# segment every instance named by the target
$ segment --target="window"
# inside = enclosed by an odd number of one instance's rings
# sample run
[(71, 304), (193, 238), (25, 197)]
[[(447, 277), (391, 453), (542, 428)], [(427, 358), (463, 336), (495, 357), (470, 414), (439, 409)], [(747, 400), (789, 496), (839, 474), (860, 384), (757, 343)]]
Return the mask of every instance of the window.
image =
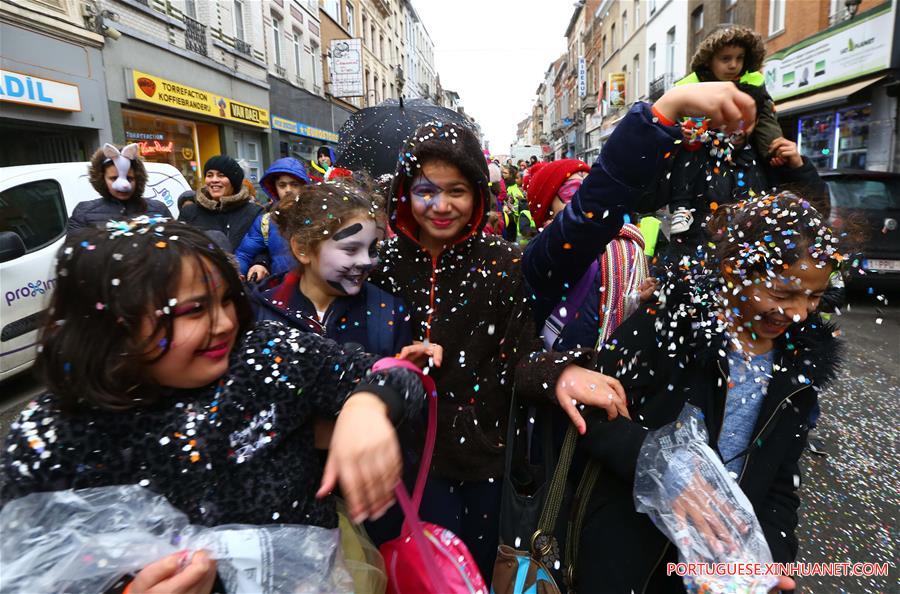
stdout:
[(616, 35), (616, 31), (615, 24), (612, 24), (610, 32), (611, 44), (611, 52), (615, 52), (617, 48)]
[(676, 30), (674, 26), (667, 32), (666, 39), (666, 73), (673, 74), (675, 61), (675, 42)]
[(833, 24), (836, 22), (840, 21), (845, 11), (845, 5), (844, 0), (830, 0), (829, 24)]
[(630, 97), (632, 92), (631, 81), (629, 77), (629, 73), (627, 65), (622, 65), (622, 71), (625, 82), (625, 89), (623, 95), (623, 100), (625, 105), (629, 104), (628, 103), (628, 97)]
[(652, 15), (655, 13), (656, 9), (656, 0), (649, 0), (649, 14)]
[(191, 18), (196, 20), (197, 18), (196, 4), (196, 0), (185, 0), (185, 14)]
[(633, 81), (634, 97), (636, 98), (640, 96), (639, 88), (641, 87), (640, 58), (637, 53), (633, 58), (632, 68), (633, 72)]
[(649, 81), (652, 81), (656, 79), (656, 55), (657, 51), (656, 44), (652, 44), (649, 48), (648, 53), (648, 65), (647, 63)]
[(324, 10), (335, 22), (340, 23), (340, 0), (324, 0)]
[(40, 180), (19, 185), (8, 189), (0, 193), (0, 232), (15, 232), (22, 240), (28, 252), (32, 252), (49, 244), (61, 237), (65, 233), (66, 223), (66, 209), (60, 185), (55, 180)]
[(319, 44), (315, 41), (311, 41), (310, 44), (311, 68), (311, 75), (313, 87), (316, 92), (320, 91), (319, 87), (323, 78), (321, 69), (322, 67), (320, 48)]
[(246, 41), (244, 30), (244, 9), (242, 0), (234, 0), (233, 6), (234, 20), (234, 34), (235, 38), (242, 41)]
[[(606, 35), (603, 35), (601, 41), (601, 54), (605, 54), (608, 56), (609, 53), (607, 49), (607, 40)], [(603, 60), (603, 55), (601, 55), (601, 60)]]
[(274, 60), (276, 66), (282, 66), (283, 60), (282, 61), (281, 34), (281, 22), (278, 18), (273, 18), (272, 23), (272, 28), (274, 40), (273, 46)]
[(636, 0), (634, 4), (634, 21), (635, 31), (640, 25), (640, 0)]
[(623, 44), (627, 40), (629, 32), (628, 17), (627, 11), (623, 11), (622, 16), (622, 24), (623, 40)]
[(385, 57), (384, 37), (383, 35), (379, 35), (379, 48), (378, 46), (379, 53), (379, 57), (383, 62)]
[(302, 37), (300, 31), (294, 30), (292, 41), (293, 48), (294, 62), (296, 70), (296, 76), (298, 80), (302, 77), (302, 64), (301, 59)]
[(704, 26), (704, 17), (703, 6), (699, 5), (693, 12), (691, 17), (692, 33), (696, 34), (701, 33)]
[(769, 9), (769, 21), (768, 34), (771, 36), (784, 31), (785, 5), (785, 0), (770, 0)]
[(735, 21), (735, 12), (734, 8), (736, 4), (736, 0), (721, 0), (722, 7), (721, 10), (723, 17), (722, 19), (724, 23), (733, 24)]
[(354, 6), (348, 2), (346, 6), (347, 20), (347, 30), (352, 38), (355, 34), (355, 13)]

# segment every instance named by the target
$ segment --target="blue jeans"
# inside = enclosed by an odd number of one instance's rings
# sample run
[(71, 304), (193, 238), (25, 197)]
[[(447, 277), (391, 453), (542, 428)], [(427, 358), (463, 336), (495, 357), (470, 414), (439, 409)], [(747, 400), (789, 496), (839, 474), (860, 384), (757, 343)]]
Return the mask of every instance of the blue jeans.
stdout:
[(431, 477), (427, 481), (420, 512), (421, 519), (439, 525), (452, 531), (464, 542), (477, 564), (486, 584), (490, 587), (499, 541), (499, 521), (501, 493), (501, 481), (499, 477), (492, 481), (464, 482)]

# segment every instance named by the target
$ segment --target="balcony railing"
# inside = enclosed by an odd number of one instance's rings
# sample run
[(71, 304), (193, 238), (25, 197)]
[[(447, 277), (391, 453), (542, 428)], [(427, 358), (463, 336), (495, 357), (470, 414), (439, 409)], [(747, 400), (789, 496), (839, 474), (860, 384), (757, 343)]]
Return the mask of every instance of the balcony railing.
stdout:
[(286, 68), (277, 64), (276, 64), (274, 68), (276, 73), (278, 77), (283, 78), (287, 77), (286, 76)]
[(187, 49), (204, 56), (208, 56), (208, 46), (206, 32), (206, 26), (184, 14), (184, 20), (186, 27), (185, 36)]
[(580, 99), (581, 103), (580, 108), (583, 113), (590, 114), (597, 110), (597, 93), (590, 93)]
[(234, 39), (234, 49), (238, 52), (249, 56), (252, 52), (251, 46), (246, 42), (242, 40), (238, 39)]
[(652, 81), (649, 86), (648, 97), (650, 101), (654, 101), (658, 99), (668, 90), (674, 85), (674, 78), (672, 73), (665, 73)]
[(296, 75), (295, 79), (297, 84), (305, 88), (306, 84), (306, 83), (305, 79), (301, 76), (300, 75)]

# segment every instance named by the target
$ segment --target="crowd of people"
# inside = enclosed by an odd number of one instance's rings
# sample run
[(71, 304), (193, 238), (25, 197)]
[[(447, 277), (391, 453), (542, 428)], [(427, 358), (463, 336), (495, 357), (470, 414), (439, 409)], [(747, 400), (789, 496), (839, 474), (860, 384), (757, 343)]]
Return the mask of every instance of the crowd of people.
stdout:
[[(8, 436), (3, 459), (2, 503), (36, 492), (136, 484), (163, 495), (196, 525), (297, 523), (332, 528), (339, 526), (336, 493), (346, 502), (347, 514), (378, 546), (401, 535), (405, 515), (393, 504), (397, 484), (412, 485), (422, 454), (429, 397), (426, 376), (437, 384), (437, 438), (420, 509), (421, 518), (450, 530), (463, 541), (486, 584), (498, 587), (497, 546), (539, 549), (549, 573), (582, 592), (673, 592), (685, 589), (681, 578), (665, 572), (680, 550), (634, 501), (643, 447), (691, 405), (700, 409), (714, 453), (749, 501), (774, 562), (791, 562), (797, 557), (798, 462), (818, 413), (817, 394), (834, 378), (839, 346), (833, 326), (817, 313), (824, 295), (836, 292), (844, 252), (840, 236), (829, 228), (825, 186), (794, 144), (772, 128), (772, 103), (758, 77), (761, 42), (756, 34), (734, 26), (704, 42), (692, 64), (693, 74), (652, 104), (636, 103), (618, 125), (593, 165), (574, 159), (500, 163), (490, 158), (467, 126), (435, 122), (420, 127), (399, 147), (396, 173), (387, 181), (337, 167), (341, 157), (325, 147), (308, 166), (288, 156), (274, 162), (259, 182), (266, 201), (255, 200), (238, 163), (226, 154), (212, 157), (203, 166), (204, 186), (179, 198), (178, 221), (159, 203), (141, 198), (146, 174), (138, 156), (112, 146), (97, 153), (90, 163), (90, 178), (101, 198), (78, 205), (56, 265), (58, 279), (42, 334), (38, 369), (49, 391), (26, 407)], [(593, 486), (569, 512), (580, 530), (545, 535), (535, 548), (536, 519), (521, 514), (508, 530), (515, 495), (543, 504), (542, 488), (570, 441), (575, 445), (567, 492), (592, 468)], [(201, 551), (189, 557), (165, 557), (117, 583), (131, 593), (221, 591), (215, 562)], [(707, 511), (717, 496), (701, 476), (672, 480), (674, 514), (701, 532), (713, 550), (728, 549), (728, 536)], [(773, 588), (791, 590), (794, 582), (783, 576)]]

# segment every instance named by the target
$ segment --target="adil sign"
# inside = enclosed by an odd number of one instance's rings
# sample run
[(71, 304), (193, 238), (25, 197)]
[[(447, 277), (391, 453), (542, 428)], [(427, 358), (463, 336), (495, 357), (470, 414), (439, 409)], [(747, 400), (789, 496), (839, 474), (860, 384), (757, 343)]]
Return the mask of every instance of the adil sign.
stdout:
[(16, 72), (0, 69), (0, 102), (15, 103), (43, 108), (74, 112), (82, 111), (78, 86)]

